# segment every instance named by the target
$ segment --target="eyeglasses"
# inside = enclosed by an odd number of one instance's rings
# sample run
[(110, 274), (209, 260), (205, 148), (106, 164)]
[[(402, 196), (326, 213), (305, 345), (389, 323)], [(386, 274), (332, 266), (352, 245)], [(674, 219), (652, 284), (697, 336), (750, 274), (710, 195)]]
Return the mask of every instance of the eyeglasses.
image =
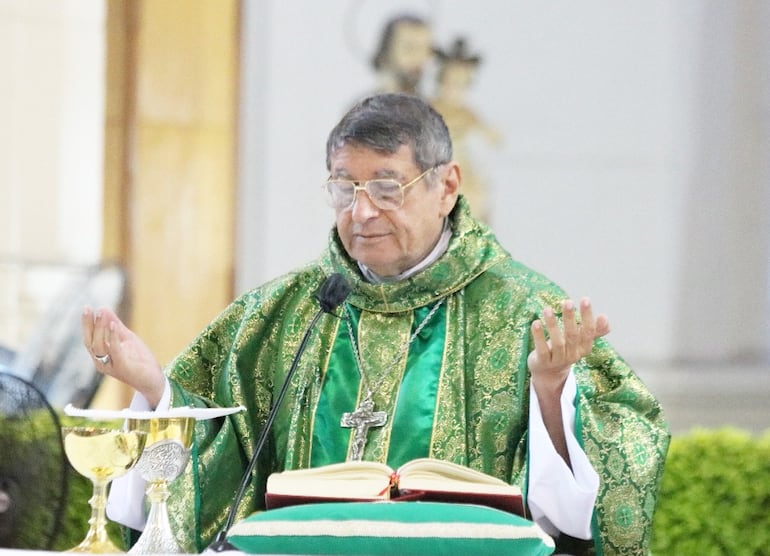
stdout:
[(404, 201), (404, 190), (417, 182), (439, 166), (433, 166), (406, 184), (402, 184), (396, 180), (383, 178), (368, 180), (363, 182), (359, 181), (334, 179), (326, 181), (322, 187), (326, 194), (328, 204), (334, 209), (349, 209), (354, 205), (357, 191), (365, 191), (374, 205), (383, 210), (395, 210), (400, 208)]

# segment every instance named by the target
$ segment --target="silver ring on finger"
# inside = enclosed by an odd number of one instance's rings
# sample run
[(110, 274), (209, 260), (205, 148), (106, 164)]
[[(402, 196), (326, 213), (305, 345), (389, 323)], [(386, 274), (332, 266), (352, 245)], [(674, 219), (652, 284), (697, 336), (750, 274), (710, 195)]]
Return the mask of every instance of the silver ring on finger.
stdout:
[(103, 365), (107, 365), (111, 362), (111, 358), (109, 354), (106, 354), (101, 356), (97, 355), (94, 355), (94, 359)]

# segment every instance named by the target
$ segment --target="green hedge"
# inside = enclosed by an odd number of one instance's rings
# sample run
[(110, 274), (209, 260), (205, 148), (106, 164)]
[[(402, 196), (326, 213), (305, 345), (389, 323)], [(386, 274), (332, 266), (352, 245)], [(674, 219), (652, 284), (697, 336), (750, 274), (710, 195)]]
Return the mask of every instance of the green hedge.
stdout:
[(57, 511), (62, 508), (64, 489), (67, 483), (61, 458), (61, 445), (56, 435), (55, 424), (48, 412), (43, 410), (34, 410), (20, 417), (13, 415), (6, 417), (0, 415), (0, 480), (8, 491), (14, 504), (3, 516), (0, 538), (3, 545), (15, 548), (45, 548), (55, 525)]
[(661, 555), (733, 556), (752, 555), (770, 555), (770, 431), (758, 437), (733, 427), (714, 430), (694, 430), (686, 435), (673, 438), (670, 446), (654, 520), (653, 539), (653, 553)]

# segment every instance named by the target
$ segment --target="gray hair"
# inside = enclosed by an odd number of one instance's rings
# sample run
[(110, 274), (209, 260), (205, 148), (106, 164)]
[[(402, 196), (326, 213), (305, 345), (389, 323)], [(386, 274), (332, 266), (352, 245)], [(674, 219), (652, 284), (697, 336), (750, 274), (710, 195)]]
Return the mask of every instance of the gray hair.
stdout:
[(340, 121), (331, 132), (327, 140), (326, 155), (327, 169), (331, 170), (331, 158), (336, 151), (348, 145), (363, 147), (385, 154), (394, 154), (403, 144), (412, 147), (415, 165), (422, 171), (449, 162), (452, 158), (452, 145), (448, 129), (441, 115), (425, 101), (416, 96), (402, 93), (385, 93), (368, 97), (356, 104)]

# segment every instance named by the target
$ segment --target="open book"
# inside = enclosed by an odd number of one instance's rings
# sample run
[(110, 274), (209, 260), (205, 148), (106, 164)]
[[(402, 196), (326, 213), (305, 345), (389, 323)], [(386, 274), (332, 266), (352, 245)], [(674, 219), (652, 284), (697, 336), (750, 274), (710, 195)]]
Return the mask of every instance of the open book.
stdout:
[(420, 458), (406, 463), (396, 470), (382, 463), (367, 461), (354, 461), (306, 469), (290, 470), (272, 474), (268, 477), (265, 499), (267, 509), (306, 503), (330, 501), (423, 500), (469, 503), (485, 505), (524, 516), (521, 488), (481, 472), (450, 462), (428, 458)]

